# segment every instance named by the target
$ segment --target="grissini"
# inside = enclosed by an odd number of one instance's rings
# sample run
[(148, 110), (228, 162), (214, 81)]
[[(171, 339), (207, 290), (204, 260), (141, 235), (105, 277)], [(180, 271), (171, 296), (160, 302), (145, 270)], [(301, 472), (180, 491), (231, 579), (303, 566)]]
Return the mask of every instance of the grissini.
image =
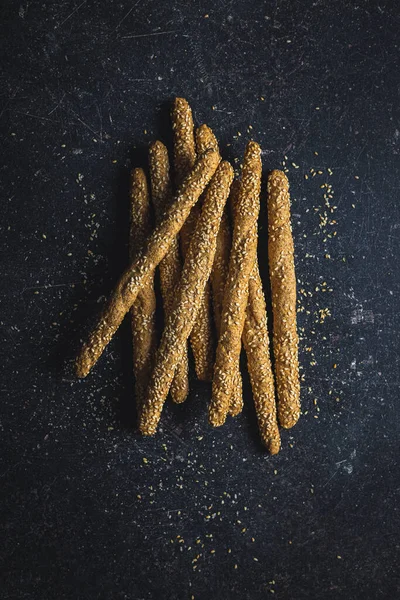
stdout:
[(95, 327), (92, 331), (77, 358), (76, 369), (78, 377), (85, 377), (99, 358), (136, 298), (144, 283), (167, 253), (174, 237), (178, 234), (190, 211), (207, 185), (215, 171), (220, 161), (219, 155), (211, 150), (200, 156), (191, 172), (183, 182), (160, 224), (155, 228), (135, 260), (125, 271), (120, 279)]
[(176, 367), (194, 324), (205, 286), (210, 274), (214, 258), (217, 234), (221, 217), (229, 192), (230, 185), (233, 178), (233, 170), (230, 164), (226, 162), (221, 162), (206, 191), (203, 207), (190, 243), (172, 310), (168, 317), (156, 357), (155, 367), (151, 377), (147, 395), (140, 418), (140, 431), (146, 435), (153, 435), (156, 431), (164, 403), (167, 396)]
[(300, 414), (300, 386), (298, 356), (298, 338), (296, 312), (296, 282), (294, 262), (294, 248), (290, 218), (290, 200), (288, 179), (283, 171), (273, 170), (268, 177), (268, 246), (273, 318), (273, 346), (278, 399), (278, 416), (280, 425), (285, 428), (290, 428), (298, 421)]
[(175, 182), (178, 187), (193, 168), (196, 160), (196, 148), (194, 134), (194, 126), (192, 113), (189, 103), (183, 98), (175, 98), (172, 107), (171, 115), (173, 135), (173, 143)]
[[(217, 331), (217, 335), (219, 338), (223, 299), (225, 287), (228, 275), (230, 254), (232, 242), (229, 220), (225, 209), (222, 217), (218, 234), (214, 262), (210, 278), (211, 282), (213, 300), (214, 318)], [(229, 415), (236, 416), (242, 411), (243, 403), (242, 380), (239, 367), (235, 377), (229, 408)], [(240, 183), (235, 181), (231, 187), (231, 199), (237, 187), (235, 184)]]
[[(157, 345), (155, 321), (156, 299), (154, 289), (154, 276), (147, 279), (130, 310), (133, 347), (133, 368), (135, 379), (135, 389), (138, 412), (140, 413), (144, 395), (153, 366), (153, 362)], [(131, 174), (130, 199), (130, 220), (129, 253), (130, 261), (134, 260), (136, 254), (152, 230), (148, 185), (146, 176), (142, 168), (135, 168)]]
[[(150, 145), (149, 154), (149, 159), (151, 190), (152, 201), (155, 209), (156, 221), (159, 225), (165, 211), (172, 199), (172, 193), (170, 177), (170, 168), (167, 148), (159, 140)], [(179, 282), (182, 268), (177, 235), (172, 240), (169, 250), (159, 265), (161, 289), (165, 318), (171, 310), (176, 288)], [(187, 344), (185, 349), (177, 366), (170, 390), (172, 400), (176, 403), (182, 403), (186, 398), (189, 391)]]
[[(192, 112), (188, 102), (183, 98), (176, 98), (171, 111), (174, 145), (174, 156), (175, 178), (178, 185), (191, 169), (196, 159), (196, 147), (194, 135), (194, 126)], [(195, 365), (196, 374), (199, 380), (211, 382), (214, 357), (214, 344), (212, 324), (210, 287), (208, 281), (204, 290), (204, 297), (199, 306), (199, 313), (192, 330), (190, 339)], [(180, 233), (182, 253), (185, 260), (188, 249), (201, 209), (200, 204), (193, 207)], [(202, 150), (198, 154), (202, 154)]]
[(229, 409), (230, 400), (240, 358), (241, 342), (248, 298), (248, 286), (250, 274), (254, 266), (257, 249), (256, 225), (259, 213), (260, 203), (259, 199), (261, 182), (261, 150), (258, 144), (252, 141), (247, 144), (243, 163), (242, 176), (235, 213), (236, 217), (234, 223), (232, 246), (230, 257), (228, 277), (224, 293), (220, 333), (217, 349), (212, 390), (212, 397), (209, 409), (209, 420), (212, 425), (219, 426), (225, 422)]
[[(247, 357), (247, 362), (260, 434), (263, 442), (271, 454), (276, 454), (280, 448), (280, 437), (276, 414), (276, 403), (274, 381), (269, 349), (269, 335), (267, 323), (267, 315), (265, 299), (259, 269), (257, 255), (249, 280), (249, 292), (242, 338)], [(233, 219), (237, 218), (235, 211), (238, 204), (237, 200), (240, 188), (240, 181), (235, 181), (231, 188), (231, 204)], [(255, 225), (256, 232), (257, 236), (257, 225)]]
[[(210, 278), (212, 294), (212, 300), (214, 319), (217, 332), (217, 336), (219, 336), (223, 297), (229, 266), (229, 260), (231, 245), (231, 237), (229, 221), (226, 209), (225, 209), (221, 219), (220, 227), (218, 233), (214, 262)], [(219, 152), (218, 142), (211, 128), (204, 124), (196, 130), (195, 134), (196, 146), (198, 153), (202, 153), (209, 147)], [(242, 380), (239, 367), (238, 369), (235, 378), (229, 410), (230, 416), (236, 416), (242, 411), (243, 406)]]
[(261, 439), (271, 454), (278, 454), (281, 444), (276, 412), (276, 403), (274, 381), (269, 349), (269, 335), (268, 331), (266, 306), (258, 264), (257, 259), (249, 280), (249, 290), (248, 303), (246, 309), (246, 315), (242, 338), (247, 357), (247, 364)]

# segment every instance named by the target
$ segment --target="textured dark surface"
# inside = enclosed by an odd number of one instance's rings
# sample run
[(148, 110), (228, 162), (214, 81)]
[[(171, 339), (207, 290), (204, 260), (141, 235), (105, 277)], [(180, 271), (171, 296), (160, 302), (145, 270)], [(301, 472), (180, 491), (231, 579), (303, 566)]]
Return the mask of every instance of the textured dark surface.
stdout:
[[(183, 2), (115, 1), (15, 2), (3, 0), (1, 11), (1, 173), (1, 321), (3, 342), (1, 348), (1, 597), (5, 599), (262, 599), (272, 594), (278, 599), (398, 598), (399, 523), (398, 504), (399, 468), (399, 236), (399, 9), (391, 0), (356, 2)], [(286, 154), (293, 199), (293, 217), (301, 307), (299, 326), (304, 329), (301, 346), (303, 418), (291, 432), (283, 432), (283, 449), (275, 459), (267, 456), (260, 445), (247, 381), (244, 413), (217, 431), (207, 426), (206, 411), (211, 389), (193, 381), (190, 399), (183, 407), (167, 406), (158, 436), (142, 440), (134, 431), (129, 325), (125, 323), (87, 380), (75, 381), (68, 367), (78, 342), (127, 260), (128, 166), (143, 164), (147, 143), (159, 136), (169, 143), (168, 106), (175, 94), (191, 101), (197, 123), (207, 122), (218, 135), (225, 158), (241, 157), (249, 134), (263, 145), (264, 172), (280, 166)], [(261, 222), (260, 261), (266, 283), (265, 208)], [(334, 187), (333, 213), (324, 204), (324, 182)], [(328, 209), (328, 225), (319, 220)], [(310, 167), (323, 173), (311, 178)]]

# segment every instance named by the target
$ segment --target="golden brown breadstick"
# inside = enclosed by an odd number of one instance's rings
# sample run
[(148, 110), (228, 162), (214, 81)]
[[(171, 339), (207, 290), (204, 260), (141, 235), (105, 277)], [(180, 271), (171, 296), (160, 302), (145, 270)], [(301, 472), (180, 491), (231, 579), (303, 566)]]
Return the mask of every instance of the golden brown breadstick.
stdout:
[[(246, 352), (248, 368), (259, 427), (262, 440), (272, 454), (276, 454), (280, 448), (280, 436), (277, 421), (274, 382), (269, 350), (269, 336), (268, 332), (266, 306), (258, 264), (257, 255), (249, 280), (249, 292), (242, 338)], [(237, 217), (236, 212), (240, 187), (240, 181), (235, 181), (231, 187), (231, 204), (234, 221)], [(257, 228), (255, 224), (256, 234), (257, 236)]]
[(210, 278), (212, 289), (213, 303), (214, 319), (218, 337), (219, 335), (222, 309), (225, 285), (227, 280), (229, 265), (229, 260), (232, 242), (228, 216), (225, 210), (222, 216), (220, 226), (217, 237), (215, 256)]
[[(182, 98), (175, 98), (172, 110), (172, 123), (174, 138), (174, 155), (175, 177), (178, 184), (192, 167), (196, 158), (196, 151), (194, 135), (194, 126), (191, 108), (186, 100)], [(190, 339), (195, 365), (195, 370), (199, 380), (211, 381), (212, 376), (214, 352), (214, 345), (212, 324), (210, 286), (207, 282), (204, 292), (204, 298), (200, 303), (198, 316), (191, 332)], [(193, 207), (181, 231), (181, 244), (183, 257), (185, 258), (201, 210), (200, 204)]]
[(193, 167), (196, 160), (196, 151), (194, 135), (194, 126), (192, 112), (188, 102), (183, 98), (175, 98), (172, 108), (171, 116), (174, 142), (174, 164), (176, 185), (179, 186)]
[(204, 153), (208, 149), (212, 149), (219, 152), (219, 147), (218, 142), (211, 128), (206, 125), (207, 124), (203, 124), (197, 128), (195, 132), (195, 138), (197, 153), (200, 154)]
[[(154, 289), (154, 276), (150, 276), (138, 295), (130, 310), (133, 345), (133, 367), (135, 378), (135, 387), (138, 412), (140, 412), (143, 400), (144, 392), (146, 391), (153, 366), (153, 362), (157, 345), (155, 322), (156, 299)], [(150, 233), (152, 228), (150, 211), (149, 194), (146, 176), (142, 168), (133, 169), (131, 176), (130, 201), (131, 213), (129, 247), (130, 262), (134, 260), (136, 254), (143, 244), (146, 238)]]
[[(227, 280), (229, 265), (229, 260), (232, 242), (228, 217), (226, 209), (222, 216), (217, 238), (216, 249), (213, 266), (210, 278), (212, 290), (214, 315), (214, 319), (217, 331), (217, 336), (219, 336), (223, 300), (225, 285)], [(243, 407), (242, 382), (239, 368), (236, 374), (232, 392), (232, 396), (230, 400), (229, 413), (232, 417), (238, 415), (241, 411)], [(235, 185), (235, 181), (231, 187), (231, 196)]]
[(225, 422), (229, 408), (229, 404), (234, 382), (234, 377), (239, 367), (242, 334), (248, 297), (248, 287), (250, 274), (254, 266), (257, 249), (256, 227), (260, 203), (259, 199), (261, 180), (261, 150), (258, 144), (252, 141), (247, 144), (243, 164), (242, 177), (235, 214), (237, 215), (234, 224), (232, 247), (230, 258), (228, 277), (224, 294), (220, 333), (215, 363), (212, 393), (212, 398), (209, 410), (209, 420), (212, 425), (219, 426)]
[(281, 426), (285, 428), (290, 428), (297, 422), (300, 415), (300, 389), (298, 355), (298, 338), (296, 318), (296, 281), (294, 263), (294, 249), (290, 218), (290, 207), (289, 184), (286, 176), (282, 171), (273, 170), (268, 177), (268, 247), (273, 316), (273, 345), (278, 398), (278, 415)]
[[(149, 155), (150, 177), (153, 202), (155, 209), (157, 223), (160, 223), (165, 210), (172, 198), (168, 152), (165, 146), (159, 140), (150, 145)], [(181, 271), (181, 262), (177, 235), (172, 241), (169, 251), (159, 265), (160, 278), (165, 318), (171, 310), (176, 288), (179, 282)], [(170, 390), (172, 400), (177, 403), (184, 402), (189, 392), (187, 344), (177, 366)]]
[(211, 298), (209, 282), (206, 283), (196, 319), (190, 335), (190, 341), (194, 359), (197, 378), (201, 381), (206, 381), (211, 382), (212, 378), (215, 349), (215, 342), (213, 332), (213, 323), (211, 311)]
[(229, 188), (233, 178), (233, 170), (230, 164), (226, 162), (221, 162), (206, 191), (202, 211), (192, 238), (184, 265), (180, 282), (176, 292), (173, 308), (167, 319), (159, 349), (157, 353), (155, 367), (151, 378), (147, 396), (143, 406), (140, 422), (140, 429), (144, 435), (153, 435), (157, 428), (164, 402), (170, 386), (176, 366), (195, 320), (205, 284), (209, 277), (213, 263), (217, 234), (221, 217), (226, 200), (229, 194)]
[(274, 381), (269, 349), (269, 339), (266, 306), (258, 264), (258, 260), (256, 259), (249, 281), (249, 293), (242, 339), (246, 351), (248, 368), (261, 439), (272, 455), (278, 453), (280, 448), (280, 435), (277, 420)]
[(76, 369), (78, 377), (85, 377), (98, 359), (116, 331), (125, 315), (136, 298), (147, 277), (151, 274), (168, 251), (172, 240), (180, 230), (190, 210), (194, 205), (207, 185), (219, 164), (220, 158), (215, 151), (207, 151), (204, 155), (200, 156), (193, 170), (183, 182), (174, 200), (165, 213), (163, 220), (154, 230), (132, 264), (124, 272), (112, 294), (110, 299), (97, 324), (84, 345), (77, 359)]

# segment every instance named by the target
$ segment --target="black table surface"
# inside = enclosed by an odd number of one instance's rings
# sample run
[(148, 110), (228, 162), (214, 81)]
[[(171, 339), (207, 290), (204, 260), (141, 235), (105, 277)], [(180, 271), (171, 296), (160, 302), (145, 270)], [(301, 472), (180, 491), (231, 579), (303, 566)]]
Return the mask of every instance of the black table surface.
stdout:
[[(399, 594), (398, 454), (399, 450), (399, 182), (399, 8), (389, 0), (357, 2), (332, 1), (172, 2), (71, 0), (39, 3), (3, 1), (1, 11), (1, 199), (1, 319), (2, 331), (1, 472), (1, 597), (5, 599), (262, 599), (272, 594), (281, 599), (396, 598)], [(259, 442), (250, 386), (245, 375), (244, 413), (215, 430), (206, 423), (210, 386), (197, 382), (191, 372), (191, 396), (183, 406), (166, 405), (157, 436), (144, 440), (136, 431), (129, 322), (124, 323), (87, 380), (74, 379), (71, 359), (127, 261), (129, 168), (145, 165), (149, 141), (159, 138), (171, 145), (169, 110), (174, 96), (185, 96), (192, 105), (196, 124), (208, 123), (219, 138), (223, 155), (238, 168), (248, 138), (262, 144), (264, 171), (286, 167), (291, 184), (298, 287), (303, 416), (294, 429), (282, 432), (282, 451), (270, 458)], [(259, 253), (263, 279), (268, 292), (265, 185), (263, 185)]]

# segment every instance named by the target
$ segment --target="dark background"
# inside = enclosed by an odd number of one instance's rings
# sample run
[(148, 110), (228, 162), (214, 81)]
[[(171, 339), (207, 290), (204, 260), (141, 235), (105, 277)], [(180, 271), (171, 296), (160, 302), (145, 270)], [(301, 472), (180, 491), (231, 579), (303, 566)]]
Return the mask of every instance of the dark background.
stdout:
[[(1, 599), (245, 599), (396, 598), (399, 594), (398, 454), (399, 450), (399, 182), (399, 10), (393, 1), (166, 2), (73, 0), (49, 2), (3, 1), (1, 11), (1, 239), (1, 470)], [(127, 260), (127, 176), (130, 166), (145, 164), (147, 144), (158, 137), (170, 142), (168, 113), (172, 97), (184, 96), (192, 103), (196, 124), (207, 122), (218, 136), (224, 157), (239, 162), (248, 138), (261, 142), (265, 173), (286, 161), (292, 190), (297, 272), (299, 283), (303, 416), (294, 430), (282, 432), (282, 453), (270, 458), (260, 445), (248, 381), (243, 414), (216, 431), (208, 426), (206, 416), (210, 388), (193, 380), (190, 398), (183, 407), (166, 406), (158, 436), (145, 440), (136, 434), (129, 327), (125, 322), (87, 380), (74, 380), (70, 360)], [(260, 231), (260, 260), (266, 287), (265, 186)], [(324, 182), (333, 185), (332, 211), (324, 203)]]

